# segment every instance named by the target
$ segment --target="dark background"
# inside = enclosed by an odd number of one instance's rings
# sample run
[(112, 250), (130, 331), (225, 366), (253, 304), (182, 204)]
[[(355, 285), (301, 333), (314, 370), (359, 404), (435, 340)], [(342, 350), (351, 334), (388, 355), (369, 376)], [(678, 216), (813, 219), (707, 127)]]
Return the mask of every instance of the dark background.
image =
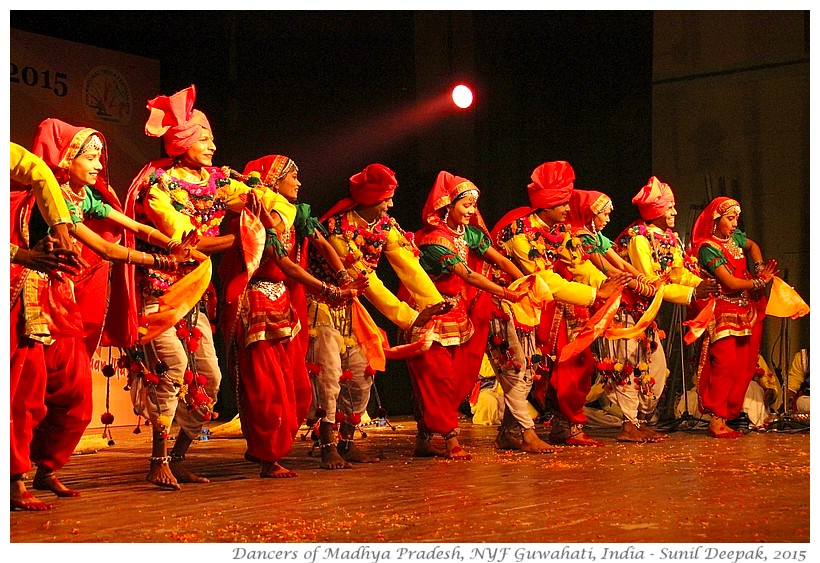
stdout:
[[(527, 204), (526, 188), (532, 170), (544, 161), (567, 160), (576, 171), (576, 187), (603, 190), (613, 198), (616, 209), (606, 233), (612, 238), (636, 216), (630, 200), (651, 175), (652, 11), (586, 12), (518, 11), (430, 12), (312, 11), (308, 12), (206, 11), (10, 11), (10, 27), (159, 60), (162, 95), (196, 84), (196, 107), (208, 115), (217, 141), (215, 164), (241, 169), (247, 161), (272, 153), (289, 155), (300, 166), (301, 200), (310, 203), (318, 216), (347, 193), (347, 179), (371, 162), (380, 162), (395, 170), (399, 184), (392, 213), (407, 231), (421, 227), (420, 210), (439, 169), (469, 178), (483, 191), (479, 206), (489, 227), (511, 208)], [(409, 413), (409, 381), (404, 363), (391, 361), (386, 374), (376, 377), (382, 400), (391, 413)], [(476, 101), (467, 111), (451, 107), (422, 122), (413, 108), (450, 89), (458, 79), (473, 85)], [(396, 277), (383, 265), (378, 271), (389, 287), (396, 287)], [(374, 315), (393, 339), (395, 331), (379, 314)]]

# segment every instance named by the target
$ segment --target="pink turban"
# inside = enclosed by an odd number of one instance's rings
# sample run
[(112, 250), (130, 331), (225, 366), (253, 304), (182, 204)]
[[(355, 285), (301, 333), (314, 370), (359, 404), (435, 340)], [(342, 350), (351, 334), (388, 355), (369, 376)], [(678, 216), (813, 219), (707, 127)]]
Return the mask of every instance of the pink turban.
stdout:
[(564, 161), (545, 162), (535, 169), (531, 176), (533, 183), (528, 185), (528, 192), (532, 208), (547, 209), (568, 203), (574, 187), (575, 174), (569, 163)]
[(668, 184), (662, 182), (654, 176), (649, 179), (647, 184), (633, 197), (632, 202), (637, 206), (642, 219), (649, 221), (656, 219), (664, 215), (671, 205), (674, 205), (675, 201), (674, 195), (671, 188)]
[(170, 96), (159, 95), (147, 103), (150, 114), (144, 130), (148, 136), (163, 137), (165, 149), (169, 156), (176, 157), (186, 152), (200, 137), (203, 129), (212, 131), (206, 116), (198, 110), (192, 109), (196, 97), (195, 86), (191, 86)]

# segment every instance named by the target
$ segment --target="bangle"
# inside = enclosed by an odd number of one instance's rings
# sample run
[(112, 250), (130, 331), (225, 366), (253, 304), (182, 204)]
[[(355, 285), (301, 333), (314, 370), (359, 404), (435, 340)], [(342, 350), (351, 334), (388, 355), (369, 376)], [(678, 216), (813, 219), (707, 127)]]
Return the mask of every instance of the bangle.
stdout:
[(352, 282), (353, 280), (352, 276), (344, 269), (337, 271), (334, 276), (337, 282), (341, 286)]
[(126, 264), (130, 264), (131, 262), (131, 248), (129, 247), (127, 247), (127, 252), (125, 262)]
[(150, 245), (151, 243), (151, 237), (157, 230), (156, 228), (152, 228), (149, 232), (147, 236), (147, 241)]
[(753, 266), (754, 273), (756, 274), (765, 268), (765, 265), (763, 261), (756, 261)]

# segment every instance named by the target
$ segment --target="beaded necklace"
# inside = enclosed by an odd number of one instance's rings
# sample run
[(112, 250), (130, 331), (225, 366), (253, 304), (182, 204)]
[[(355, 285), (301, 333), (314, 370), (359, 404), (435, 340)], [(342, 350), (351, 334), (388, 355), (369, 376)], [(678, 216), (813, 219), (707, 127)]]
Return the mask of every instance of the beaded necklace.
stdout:
[(371, 270), (377, 267), (388, 233), (392, 225), (392, 218), (386, 215), (380, 218), (371, 226), (364, 227), (349, 223), (348, 213), (342, 213), (339, 223), (342, 236), (348, 245), (349, 255), (353, 255), (357, 249), (362, 254), (361, 258)]
[(173, 176), (164, 170), (158, 168), (151, 178), (151, 183), (156, 183), (171, 196), (172, 204), (176, 210), (184, 213), (190, 217), (194, 226), (202, 236), (218, 236), (219, 228), (227, 210), (227, 203), (219, 194), (219, 188), (231, 183), (219, 169), (212, 169), (207, 180), (196, 183), (192, 183)]
[(744, 257), (743, 249), (738, 246), (734, 238), (730, 236), (725, 239), (722, 239), (713, 234), (712, 238), (720, 245), (721, 245), (725, 252), (729, 254), (732, 258), (736, 259), (740, 259)]

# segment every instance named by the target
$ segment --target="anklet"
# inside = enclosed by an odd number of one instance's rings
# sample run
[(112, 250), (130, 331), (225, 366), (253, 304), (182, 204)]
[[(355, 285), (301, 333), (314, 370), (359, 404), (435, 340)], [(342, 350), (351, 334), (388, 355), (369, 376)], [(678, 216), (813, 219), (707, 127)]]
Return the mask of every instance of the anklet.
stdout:
[(328, 443), (320, 443), (320, 449), (327, 449), (331, 447), (331, 446), (335, 447), (336, 446), (336, 442), (330, 442)]
[(173, 452), (170, 452), (168, 456), (171, 461), (177, 463), (181, 462), (185, 460), (185, 454), (179, 454), (172, 451)]
[(155, 457), (151, 456), (153, 457), (149, 457), (150, 462), (155, 463), (164, 464), (168, 464), (171, 458), (170, 456), (163, 456)]
[(443, 434), (443, 438), (446, 440), (457, 437), (459, 434), (459, 428), (457, 427), (445, 434)]

